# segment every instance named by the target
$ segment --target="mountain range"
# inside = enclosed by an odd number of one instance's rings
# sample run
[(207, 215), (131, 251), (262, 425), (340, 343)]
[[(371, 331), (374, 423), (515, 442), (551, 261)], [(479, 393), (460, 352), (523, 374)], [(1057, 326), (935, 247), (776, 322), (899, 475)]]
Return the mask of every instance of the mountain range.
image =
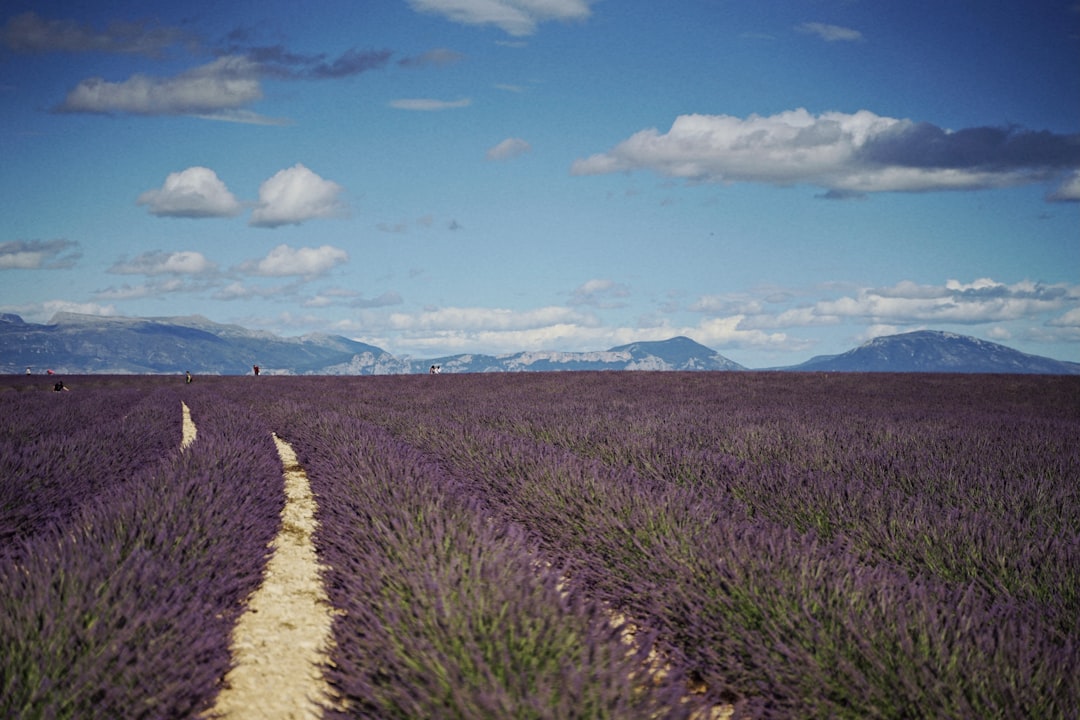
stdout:
[[(57, 313), (48, 324), (25, 323), (19, 315), (0, 314), (0, 374), (54, 371), (60, 373), (168, 374), (189, 371), (198, 374), (248, 374), (256, 364), (267, 374), (368, 375), (426, 373), (434, 366), (447, 373), (571, 371), (582, 370), (739, 371), (749, 369), (688, 338), (679, 336), (664, 341), (638, 342), (599, 351), (577, 352), (529, 351), (498, 355), (464, 354), (427, 359), (400, 358), (380, 348), (336, 335), (314, 334), (290, 338), (211, 321), (201, 316), (136, 318)], [(877, 338), (843, 354), (817, 357), (798, 365), (771, 370), (838, 372), (940, 372), (1080, 374), (1080, 365), (1022, 353), (1010, 348), (971, 337), (936, 331), (920, 331)]]
[(924, 330), (874, 338), (858, 347), (841, 354), (815, 357), (801, 364), (784, 368), (791, 371), (858, 372), (943, 372), (966, 373), (1012, 373), (1065, 375), (1080, 374), (1080, 363), (1066, 362), (1024, 353), (1003, 345), (949, 332)]

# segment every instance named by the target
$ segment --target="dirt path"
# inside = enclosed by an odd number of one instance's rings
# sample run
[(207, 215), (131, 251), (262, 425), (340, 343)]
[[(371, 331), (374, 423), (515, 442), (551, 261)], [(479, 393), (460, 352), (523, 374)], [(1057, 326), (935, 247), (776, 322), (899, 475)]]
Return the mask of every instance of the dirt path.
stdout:
[[(284, 468), (286, 499), (281, 529), (272, 544), (273, 554), (265, 571), (263, 583), (248, 599), (247, 609), (236, 625), (230, 642), (234, 666), (227, 675), (215, 706), (204, 717), (243, 720), (304, 720), (321, 718), (323, 707), (331, 702), (331, 689), (322, 676), (321, 667), (329, 662), (327, 652), (332, 642), (331, 631), (333, 611), (323, 587), (312, 537), (317, 525), (314, 516), (316, 505), (306, 476), (290, 446), (275, 435), (274, 439)], [(187, 448), (195, 439), (196, 431), (187, 406), (183, 405), (184, 428), (182, 447)]]
[(182, 435), (181, 450), (185, 450), (195, 441), (197, 434), (197, 429), (192, 420), (189, 407), (185, 403), (181, 402), (182, 408)]

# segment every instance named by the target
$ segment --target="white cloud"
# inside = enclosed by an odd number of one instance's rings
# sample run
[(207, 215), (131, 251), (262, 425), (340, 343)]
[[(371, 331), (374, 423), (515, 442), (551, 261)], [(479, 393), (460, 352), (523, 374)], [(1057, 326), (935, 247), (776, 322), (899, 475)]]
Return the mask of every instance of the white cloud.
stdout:
[(129, 262), (118, 262), (106, 271), (115, 274), (139, 274), (151, 276), (169, 274), (178, 275), (183, 274), (198, 275), (210, 273), (216, 271), (216, 265), (207, 259), (202, 253), (191, 251), (183, 251), (168, 253), (161, 251), (154, 251), (141, 254)]
[[(790, 364), (789, 356), (814, 350), (826, 335), (838, 342), (859, 343), (876, 337), (930, 327), (961, 331), (956, 326), (983, 326), (982, 336), (1000, 340), (1021, 337), (1029, 341), (1080, 341), (1080, 285), (1048, 284), (1027, 281), (1005, 284), (985, 277), (969, 281), (950, 280), (933, 286), (906, 281), (883, 287), (846, 287), (836, 284), (798, 290), (763, 287), (751, 294), (702, 296), (687, 307), (702, 316), (676, 320), (676, 311), (608, 322), (600, 316), (602, 304), (592, 303), (595, 313), (583, 307), (586, 303), (519, 309), (471, 307), (451, 307), (387, 313), (357, 304), (357, 314), (337, 326), (338, 330), (396, 353), (429, 356), (457, 353), (509, 353), (521, 351), (591, 351), (639, 341), (686, 336), (744, 363), (739, 351), (771, 360), (751, 366)], [(622, 284), (600, 277), (583, 283), (572, 292), (573, 296), (600, 300), (621, 292)]]
[(847, 173), (855, 151), (867, 138), (901, 122), (865, 111), (851, 115), (828, 113), (815, 117), (802, 108), (767, 117), (752, 115), (745, 119), (723, 115), (685, 115), (677, 118), (668, 132), (663, 135), (654, 129), (638, 132), (608, 152), (574, 162), (573, 174), (584, 175), (650, 169), (667, 176), (718, 182), (744, 181), (789, 184), (804, 182), (827, 184)]
[(876, 338), (892, 335), (923, 328), (916, 328), (908, 327), (902, 329), (898, 326), (882, 324), (873, 324), (865, 327), (862, 332), (855, 335), (854, 338), (860, 344), (870, 341)]
[(1047, 324), (1053, 327), (1063, 327), (1080, 329), (1080, 302), (1078, 302), (1078, 306), (1066, 312), (1060, 316), (1049, 321)]
[(43, 302), (25, 303), (15, 305), (0, 305), (0, 312), (17, 314), (27, 322), (40, 323), (47, 323), (56, 313), (65, 312), (99, 316), (114, 316), (118, 314), (115, 306), (95, 303), (82, 303), (63, 300), (51, 300)]
[(202, 119), (233, 123), (268, 126), (286, 126), (294, 124), (291, 119), (285, 118), (268, 117), (246, 109), (228, 109), (207, 113), (192, 113), (191, 116)]
[(518, 138), (507, 138), (491, 148), (486, 153), (487, 160), (504, 160), (518, 157), (531, 151), (531, 145), (525, 140)]
[(601, 308), (616, 308), (625, 306), (625, 298), (629, 297), (630, 291), (629, 286), (607, 279), (592, 279), (575, 288), (572, 292), (571, 305), (588, 305)]
[(666, 134), (653, 129), (641, 130), (609, 151), (574, 161), (570, 172), (578, 176), (648, 169), (665, 176), (701, 182), (751, 182), (787, 186), (807, 183), (828, 189), (827, 197), (847, 197), (864, 193), (983, 189), (1040, 181), (1080, 167), (1080, 146), (1073, 136), (1038, 133), (1012, 128), (973, 128), (952, 132), (924, 123), (879, 116), (864, 109), (853, 114), (829, 112), (814, 116), (803, 108), (768, 116), (686, 115), (678, 117)]
[(322, 178), (299, 162), (293, 167), (279, 171), (260, 186), (258, 207), (251, 214), (250, 225), (261, 227), (276, 227), (288, 224), (298, 224), (310, 219), (325, 218), (343, 215), (347, 210), (347, 205), (339, 198), (344, 189), (336, 183)]
[[(744, 327), (742, 321), (744, 317), (738, 315), (729, 317), (706, 319), (696, 326), (682, 328), (675, 334), (688, 336), (707, 346), (716, 348), (737, 347), (792, 351), (804, 349), (810, 345), (806, 341), (790, 337), (784, 333), (767, 333), (759, 329)], [(662, 336), (655, 339), (664, 339)]]
[[(1080, 288), (1061, 284), (1046, 284), (1024, 281), (1009, 285), (985, 278), (968, 283), (948, 279), (943, 285), (921, 285), (906, 281), (887, 287), (858, 289), (851, 293), (829, 298), (818, 298), (794, 307), (777, 308), (774, 312), (762, 305), (759, 312), (746, 314), (740, 325), (745, 328), (785, 328), (820, 326), (848, 322), (864, 322), (870, 325), (959, 324), (982, 324), (1013, 321), (1034, 321), (1051, 313), (1080, 305)], [(706, 313), (717, 304), (700, 303), (699, 308)]]
[(306, 278), (313, 278), (324, 274), (334, 267), (348, 261), (348, 254), (345, 250), (331, 246), (293, 248), (285, 244), (273, 248), (265, 258), (246, 262), (239, 267), (240, 271), (253, 275), (275, 277), (296, 276)]
[(215, 300), (229, 301), (234, 300), (262, 299), (279, 297), (292, 294), (295, 290), (295, 284), (271, 286), (259, 285), (249, 285), (237, 280), (222, 287), (215, 292), (213, 296)]
[(118, 313), (114, 305), (103, 305), (96, 303), (84, 303), (61, 300), (52, 300), (41, 303), (41, 308), (50, 318), (57, 313), (66, 312), (102, 316), (113, 316)]
[(111, 82), (99, 77), (83, 80), (71, 91), (58, 109), (64, 112), (112, 113), (119, 112), (141, 115), (180, 115), (195, 114), (209, 116), (239, 109), (262, 98), (262, 92), (258, 77), (259, 65), (245, 58), (238, 56), (225, 56), (172, 78), (160, 78), (137, 74), (122, 82)]
[(181, 171), (169, 174), (161, 188), (144, 192), (139, 197), (136, 203), (148, 206), (151, 213), (158, 216), (197, 218), (235, 216), (243, 210), (242, 205), (219, 178), (214, 171), (206, 167), (194, 166)]
[(111, 287), (95, 292), (94, 297), (100, 300), (126, 301), (157, 297), (168, 294), (187, 292), (198, 292), (206, 289), (206, 285), (201, 283), (190, 283), (180, 278), (169, 278), (137, 285), (126, 284), (119, 287)]
[(689, 336), (710, 347), (750, 347), (767, 350), (804, 350), (810, 346), (810, 342), (784, 334), (740, 327), (740, 317), (705, 318), (695, 325), (677, 325), (662, 323), (611, 326), (601, 322), (596, 316), (566, 307), (550, 306), (523, 310), (483, 308), (442, 308), (414, 313), (400, 312), (385, 315), (373, 312), (363, 312), (354, 319), (338, 325), (338, 332), (357, 333), (362, 341), (389, 348), (398, 353), (435, 354), (460, 352), (509, 353), (525, 350), (542, 351), (583, 351), (600, 350), (637, 341), (664, 340), (679, 335)]
[(552, 20), (568, 21), (587, 19), (590, 14), (590, 0), (408, 0), (415, 11), (442, 15), (455, 22), (471, 25), (493, 25), (514, 36), (524, 36), (533, 34), (540, 23)]
[(463, 98), (453, 101), (449, 101), (426, 98), (412, 98), (410, 99), (398, 99), (390, 102), (390, 106), (397, 109), (416, 111), (437, 111), (467, 107), (471, 104), (471, 99), (467, 98)]
[(81, 254), (77, 249), (79, 244), (70, 240), (57, 239), (53, 240), (12, 241), (0, 243), (0, 270), (53, 269), (62, 269), (72, 267)]
[(817, 22), (807, 22), (796, 26), (796, 30), (803, 33), (815, 35), (828, 42), (845, 41), (858, 41), (863, 39), (862, 33), (856, 30), (840, 26)]
[(418, 314), (394, 313), (388, 317), (388, 326), (396, 330), (409, 331), (422, 330), (505, 331), (540, 328), (558, 324), (590, 322), (589, 317), (570, 309), (556, 306), (549, 306), (525, 311), (496, 308), (468, 308), (450, 307), (428, 310)]
[(1050, 194), (1049, 199), (1053, 201), (1074, 202), (1080, 202), (1080, 170), (1076, 170), (1068, 176), (1056, 190)]

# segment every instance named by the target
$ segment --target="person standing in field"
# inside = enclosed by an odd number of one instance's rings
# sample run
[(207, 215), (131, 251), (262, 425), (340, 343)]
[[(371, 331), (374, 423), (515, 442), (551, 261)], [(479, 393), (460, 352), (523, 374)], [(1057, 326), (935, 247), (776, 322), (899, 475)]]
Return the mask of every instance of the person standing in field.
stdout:
[(259, 376), (260, 374), (260, 369), (259, 365), (254, 365), (253, 367), (253, 371), (255, 376)]
[(193, 380), (192, 374), (188, 370), (186, 373), (186, 384), (191, 384)]

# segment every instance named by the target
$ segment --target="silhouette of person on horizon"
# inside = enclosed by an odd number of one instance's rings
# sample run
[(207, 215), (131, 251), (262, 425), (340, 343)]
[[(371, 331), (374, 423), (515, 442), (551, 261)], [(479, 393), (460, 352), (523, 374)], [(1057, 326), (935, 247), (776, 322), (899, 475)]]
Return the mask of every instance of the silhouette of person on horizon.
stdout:
[(260, 373), (260, 369), (259, 365), (254, 365), (253, 367), (254, 375), (259, 377)]

